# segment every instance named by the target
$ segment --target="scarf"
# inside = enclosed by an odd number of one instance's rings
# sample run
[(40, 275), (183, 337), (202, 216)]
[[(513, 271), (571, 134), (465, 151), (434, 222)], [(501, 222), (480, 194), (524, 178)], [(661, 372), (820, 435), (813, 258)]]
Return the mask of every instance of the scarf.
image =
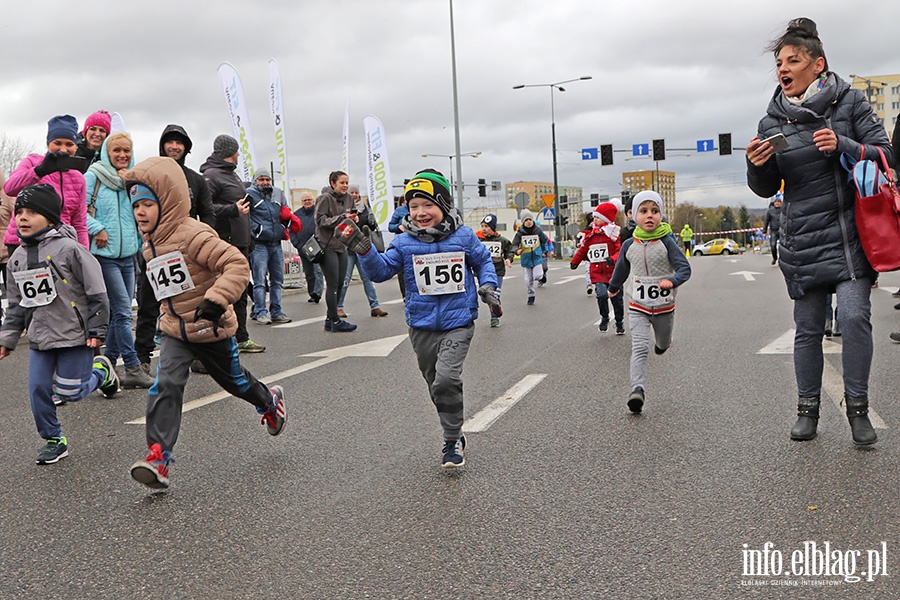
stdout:
[(436, 227), (420, 228), (411, 221), (410, 215), (403, 216), (403, 224), (407, 233), (426, 243), (431, 243), (442, 240), (446, 238), (463, 225), (463, 221), (456, 210), (452, 210), (448, 213), (445, 213), (444, 217)]
[(101, 182), (105, 186), (114, 190), (124, 190), (125, 186), (123, 181), (116, 170), (108, 163), (101, 161), (93, 163), (88, 170), (93, 172)]
[(614, 223), (609, 223), (600, 227), (592, 225), (592, 229), (596, 232), (599, 231), (608, 236), (611, 240), (616, 241), (620, 234), (621, 228)]
[(795, 97), (784, 96), (788, 101), (796, 105), (800, 105), (814, 96), (825, 86), (828, 81), (828, 73), (822, 73), (819, 77), (810, 84), (807, 89), (802, 95)]
[(673, 233), (670, 224), (663, 222), (654, 230), (650, 232), (645, 231), (639, 227), (635, 228), (633, 236), (639, 240), (644, 241), (650, 241), (660, 239)]

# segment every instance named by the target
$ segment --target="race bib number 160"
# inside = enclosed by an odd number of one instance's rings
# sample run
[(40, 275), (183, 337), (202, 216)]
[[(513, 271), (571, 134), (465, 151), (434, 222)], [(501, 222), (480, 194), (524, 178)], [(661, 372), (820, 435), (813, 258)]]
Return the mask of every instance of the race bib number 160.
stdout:
[(147, 263), (146, 273), (157, 300), (173, 297), (195, 288), (190, 275), (184, 257), (180, 251), (176, 251), (155, 258)]

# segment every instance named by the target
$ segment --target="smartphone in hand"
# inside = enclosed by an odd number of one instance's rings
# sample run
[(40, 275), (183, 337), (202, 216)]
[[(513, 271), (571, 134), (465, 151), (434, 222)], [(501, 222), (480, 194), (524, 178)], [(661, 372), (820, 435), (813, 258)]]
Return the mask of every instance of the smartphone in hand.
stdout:
[(768, 142), (773, 148), (775, 153), (781, 153), (789, 147), (789, 143), (783, 133), (779, 133), (760, 141), (763, 142)]
[(65, 156), (60, 156), (57, 160), (57, 165), (60, 171), (71, 170), (76, 170), (84, 172), (86, 159), (83, 157), (65, 154)]

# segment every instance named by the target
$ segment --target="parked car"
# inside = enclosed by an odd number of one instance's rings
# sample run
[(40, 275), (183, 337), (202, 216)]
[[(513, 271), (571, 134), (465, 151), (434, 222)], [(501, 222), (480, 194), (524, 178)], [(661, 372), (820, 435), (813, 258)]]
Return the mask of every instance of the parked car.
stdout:
[(737, 254), (739, 250), (735, 240), (723, 238), (717, 238), (696, 246), (693, 248), (693, 255), (697, 256), (725, 254), (726, 255)]

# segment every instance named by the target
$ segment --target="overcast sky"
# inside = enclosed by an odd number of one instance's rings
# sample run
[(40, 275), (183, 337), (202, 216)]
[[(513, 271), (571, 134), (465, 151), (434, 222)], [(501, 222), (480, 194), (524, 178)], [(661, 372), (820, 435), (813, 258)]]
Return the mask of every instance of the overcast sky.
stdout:
[[(210, 152), (214, 136), (232, 131), (216, 68), (223, 61), (231, 62), (242, 76), (257, 153), (263, 163), (274, 159), (274, 140), (267, 95), (269, 58), (278, 60), (283, 83), (290, 176), (293, 186), (319, 188), (340, 164), (343, 115), (349, 97), (351, 116), (351, 180), (364, 185), (363, 115), (375, 114), (385, 126), (394, 184), (429, 165), (449, 173), (449, 158), (422, 158), (420, 154), (454, 154), (449, 0), (360, 0), (85, 2), (40, 2), (5, 4), (0, 26), (4, 63), (0, 85), (0, 131), (33, 142), (36, 151), (45, 151), (46, 119), (60, 113), (73, 114), (80, 122), (98, 107), (121, 113), (135, 140), (137, 160), (157, 154), (159, 134), (167, 123), (183, 124), (195, 142), (187, 164), (197, 169)], [(480, 158), (463, 158), (463, 180), (552, 180), (550, 88), (512, 89), (514, 85), (550, 83), (590, 75), (594, 79), (573, 83), (554, 95), (560, 184), (582, 186), (585, 191), (619, 195), (622, 171), (654, 168), (652, 162), (617, 151), (612, 168), (581, 159), (581, 149), (611, 143), (617, 150), (664, 137), (669, 148), (696, 148), (696, 141), (731, 131), (736, 148), (750, 140), (775, 88), (774, 58), (763, 50), (792, 17), (805, 16), (817, 21), (831, 69), (847, 80), (850, 73), (868, 76), (900, 72), (896, 43), (900, 4), (886, 2), (857, 6), (843, 2), (744, 2), (647, 0), (454, 0), (462, 152), (481, 151)], [(746, 188), (743, 152), (724, 158), (714, 153), (679, 156), (671, 150), (659, 169), (676, 171), (678, 201), (707, 206), (743, 203), (752, 208), (766, 205)]]

